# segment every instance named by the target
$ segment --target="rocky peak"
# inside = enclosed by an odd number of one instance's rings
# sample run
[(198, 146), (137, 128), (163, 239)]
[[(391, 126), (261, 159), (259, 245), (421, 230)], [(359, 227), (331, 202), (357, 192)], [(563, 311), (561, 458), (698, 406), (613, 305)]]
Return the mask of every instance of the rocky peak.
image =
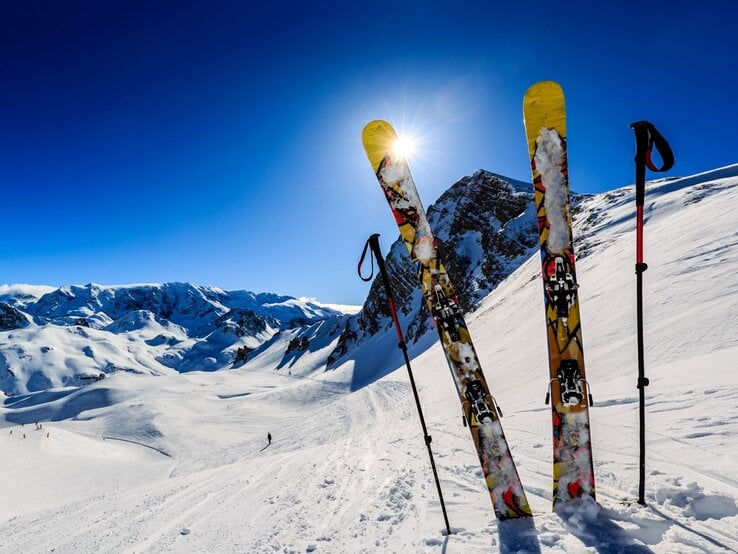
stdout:
[(0, 331), (9, 331), (26, 327), (30, 324), (27, 317), (17, 309), (5, 303), (0, 303)]
[[(503, 177), (480, 169), (471, 176), (463, 177), (448, 189), (427, 211), (429, 223), (439, 243), (441, 255), (462, 307), (466, 311), (470, 310), (500, 282), (533, 253), (538, 243), (532, 186), (528, 184)], [(385, 258), (398, 310), (412, 322), (406, 331), (406, 338), (409, 343), (415, 342), (433, 326), (430, 315), (419, 293), (416, 274), (404, 245), (398, 238)], [(348, 354), (353, 347), (363, 340), (391, 326), (385, 293), (380, 279), (375, 278), (361, 312), (349, 319), (329, 362), (333, 364)]]

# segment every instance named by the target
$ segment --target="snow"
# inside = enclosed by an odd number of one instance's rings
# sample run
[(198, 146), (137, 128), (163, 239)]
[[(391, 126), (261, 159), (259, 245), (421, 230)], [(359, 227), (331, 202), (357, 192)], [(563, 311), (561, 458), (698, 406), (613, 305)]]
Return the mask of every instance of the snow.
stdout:
[[(578, 480), (585, 494), (591, 494), (591, 485), (586, 481), (579, 478), (590, 474), (591, 457), (587, 449), (580, 449), (572, 454), (564, 451), (561, 457), (562, 466), (567, 469), (562, 469), (559, 477), (557, 502), (566, 501), (570, 497), (567, 489), (572, 482)], [(574, 412), (561, 415), (566, 419), (566, 425), (561, 426), (561, 444), (587, 444), (590, 440), (590, 434), (587, 424), (588, 420), (587, 412)]]
[(31, 299), (35, 299), (55, 290), (55, 287), (24, 284), (2, 284), (0, 287), (0, 301), (6, 302), (10, 299), (22, 298)]
[[(385, 191), (390, 191), (387, 195), (394, 211), (410, 210), (418, 217), (412, 247), (412, 257), (425, 263), (436, 257), (436, 247), (435, 242), (432, 238), (432, 233), (424, 210), (416, 213), (416, 208), (423, 205), (406, 161), (399, 158), (394, 158), (391, 163), (384, 166), (380, 171), (381, 185)], [(397, 194), (393, 185), (400, 183), (400, 189), (403, 195)]]
[[(83, 388), (63, 388), (6, 398), (0, 410), (0, 552), (511, 552), (728, 552), (738, 550), (738, 335), (738, 242), (734, 222), (738, 201), (738, 165), (690, 178), (651, 183), (646, 196), (645, 313), (647, 394), (647, 507), (637, 505), (638, 428), (635, 350), (634, 202), (631, 188), (616, 190), (584, 200), (576, 212), (574, 231), (587, 372), (595, 402), (590, 411), (598, 505), (584, 500), (552, 514), (550, 408), (543, 404), (548, 376), (539, 256), (533, 255), (483, 301), (466, 319), (488, 382), (505, 415), (502, 424), (535, 518), (497, 523), (445, 359), (438, 345), (419, 344), (412, 361), (453, 533), (447, 537), (406, 373), (389, 329), (361, 348), (361, 356), (330, 372), (315, 371), (331, 350), (331, 333), (318, 322), (307, 331), (282, 330), (261, 346), (265, 351), (239, 368), (210, 372), (143, 374), (120, 372)], [(316, 338), (309, 356), (285, 357), (284, 346), (301, 331)], [(50, 363), (83, 364), (86, 355), (71, 345)], [(144, 329), (158, 322), (142, 316), (134, 322)], [(23, 335), (40, 352), (42, 338)], [(69, 333), (53, 325), (49, 332)], [(275, 438), (266, 448), (266, 432)]]
[(354, 315), (361, 311), (362, 306), (358, 305), (338, 304), (332, 303), (326, 303), (318, 301), (316, 298), (310, 297), (301, 297), (297, 299), (302, 302), (307, 302), (338, 312), (349, 315)]
[(540, 175), (545, 191), (544, 203), (549, 226), (546, 242), (546, 249), (552, 253), (560, 253), (569, 247), (570, 239), (567, 204), (568, 188), (565, 175), (561, 172), (565, 162), (565, 152), (559, 134), (555, 129), (541, 128), (538, 138), (536, 139), (535, 166)]

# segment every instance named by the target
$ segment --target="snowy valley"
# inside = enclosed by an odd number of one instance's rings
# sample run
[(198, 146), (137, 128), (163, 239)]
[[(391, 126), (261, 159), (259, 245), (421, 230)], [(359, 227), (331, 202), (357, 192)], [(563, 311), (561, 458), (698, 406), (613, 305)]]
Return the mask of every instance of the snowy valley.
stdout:
[(374, 282), (361, 312), (353, 316), (311, 301), (185, 284), (63, 287), (4, 286), (0, 290), (0, 552), (482, 552), (738, 552), (738, 238), (733, 215), (738, 207), (738, 164), (686, 178), (650, 182), (647, 197), (645, 298), (647, 397), (647, 508), (636, 504), (638, 466), (633, 187), (576, 199), (575, 236), (587, 373), (596, 405), (590, 410), (599, 506), (552, 514), (550, 409), (543, 403), (548, 380), (539, 259), (531, 186), (481, 171), (459, 181), (428, 210), (429, 219), (444, 248), (488, 382), (504, 414), (502, 422), (535, 517), (528, 521), (496, 522), (442, 350), (414, 282), (404, 246), (397, 241), (387, 253), (394, 281), (453, 532), (447, 537), (411, 394), (379, 284)]

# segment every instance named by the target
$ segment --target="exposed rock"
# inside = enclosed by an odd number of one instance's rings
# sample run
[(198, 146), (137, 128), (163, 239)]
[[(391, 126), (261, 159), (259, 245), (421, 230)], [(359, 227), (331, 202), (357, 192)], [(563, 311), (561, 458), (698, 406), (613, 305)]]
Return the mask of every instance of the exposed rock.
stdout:
[(7, 331), (24, 328), (29, 325), (28, 317), (17, 309), (5, 303), (0, 303), (0, 330)]
[[(470, 310), (496, 286), (533, 253), (538, 244), (533, 193), (530, 184), (507, 179), (480, 169), (470, 177), (463, 177), (449, 189), (427, 210), (428, 220), (439, 244), (439, 250), (461, 306), (466, 311)], [(412, 318), (405, 334), (406, 341), (412, 344), (433, 327), (430, 314), (418, 291), (416, 274), (404, 244), (398, 238), (385, 258), (398, 312)], [(348, 320), (337, 345), (329, 359), (329, 365), (333, 365), (361, 341), (392, 325), (385, 293), (380, 278), (375, 278), (361, 312)]]

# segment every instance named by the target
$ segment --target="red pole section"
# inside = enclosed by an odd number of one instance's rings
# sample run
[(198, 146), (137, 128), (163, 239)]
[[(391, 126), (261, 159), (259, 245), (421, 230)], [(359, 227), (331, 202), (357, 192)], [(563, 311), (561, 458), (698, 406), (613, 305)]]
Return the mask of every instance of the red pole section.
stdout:
[(643, 263), (643, 224), (644, 226), (643, 217), (643, 205), (636, 206), (636, 216), (637, 220), (636, 231), (636, 260), (638, 264)]

